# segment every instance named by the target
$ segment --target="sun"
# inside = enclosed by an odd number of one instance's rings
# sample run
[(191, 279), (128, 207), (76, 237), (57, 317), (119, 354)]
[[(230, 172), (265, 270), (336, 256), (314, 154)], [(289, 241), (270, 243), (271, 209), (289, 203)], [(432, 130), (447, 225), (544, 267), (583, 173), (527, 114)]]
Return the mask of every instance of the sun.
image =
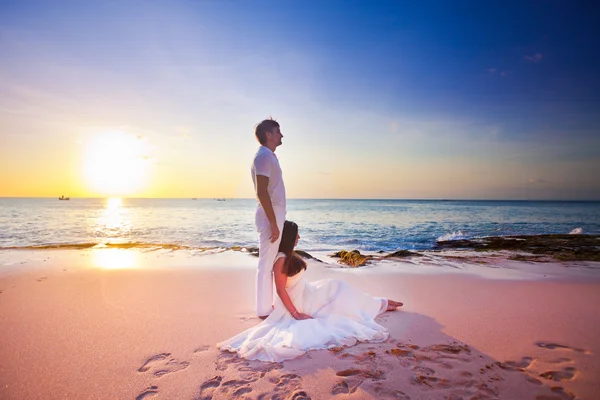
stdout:
[(96, 132), (86, 144), (83, 156), (83, 169), (86, 186), (94, 193), (105, 196), (121, 196), (134, 194), (144, 188), (147, 183), (149, 172), (149, 165), (148, 158), (145, 152), (144, 140), (137, 136), (123, 131)]

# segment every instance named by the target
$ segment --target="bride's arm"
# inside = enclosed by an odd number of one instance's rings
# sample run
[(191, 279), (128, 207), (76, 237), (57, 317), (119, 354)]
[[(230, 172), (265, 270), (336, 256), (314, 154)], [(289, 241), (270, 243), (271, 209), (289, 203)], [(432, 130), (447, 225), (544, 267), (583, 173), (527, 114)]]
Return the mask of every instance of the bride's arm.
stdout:
[(285, 261), (285, 257), (280, 257), (275, 263), (273, 269), (275, 283), (277, 294), (281, 298), (282, 302), (286, 308), (295, 319), (300, 320), (308, 319), (312, 318), (309, 315), (299, 312), (294, 305), (289, 296), (286, 290), (287, 276), (283, 272), (283, 266)]

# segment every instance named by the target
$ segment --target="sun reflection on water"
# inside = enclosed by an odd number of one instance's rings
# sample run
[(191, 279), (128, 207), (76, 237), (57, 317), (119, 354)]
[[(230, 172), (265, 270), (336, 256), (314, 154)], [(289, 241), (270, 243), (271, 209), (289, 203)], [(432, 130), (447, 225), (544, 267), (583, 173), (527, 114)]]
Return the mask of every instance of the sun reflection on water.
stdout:
[(108, 198), (97, 220), (96, 231), (103, 236), (112, 239), (111, 241), (122, 241), (126, 235), (128, 235), (131, 229), (131, 213), (127, 208), (123, 206), (123, 200), (120, 198)]
[(120, 198), (108, 198), (106, 208), (110, 209), (114, 209), (118, 208), (122, 206), (122, 199)]

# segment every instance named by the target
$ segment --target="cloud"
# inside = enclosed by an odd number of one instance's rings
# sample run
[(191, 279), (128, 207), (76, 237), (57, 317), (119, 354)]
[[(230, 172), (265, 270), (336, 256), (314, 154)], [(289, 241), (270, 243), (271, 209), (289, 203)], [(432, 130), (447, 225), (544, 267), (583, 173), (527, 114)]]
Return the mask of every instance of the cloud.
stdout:
[(538, 63), (543, 59), (543, 55), (540, 53), (536, 53), (532, 55), (526, 55), (523, 57), (524, 59), (525, 60), (532, 63)]
[(512, 72), (510, 71), (506, 71), (502, 70), (502, 71), (494, 67), (484, 70), (489, 74), (494, 75), (499, 75), (502, 77), (506, 77), (512, 74)]
[(540, 185), (548, 183), (545, 179), (539, 178), (530, 178), (527, 182), (528, 185)]
[(182, 137), (187, 139), (192, 137), (191, 132), (192, 132), (192, 128), (188, 126), (177, 126), (176, 129), (177, 133)]

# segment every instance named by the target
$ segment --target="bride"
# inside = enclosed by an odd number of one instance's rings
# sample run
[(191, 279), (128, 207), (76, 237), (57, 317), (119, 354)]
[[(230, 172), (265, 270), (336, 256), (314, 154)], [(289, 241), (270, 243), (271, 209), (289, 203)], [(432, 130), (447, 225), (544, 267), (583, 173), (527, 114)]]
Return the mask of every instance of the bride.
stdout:
[(285, 220), (279, 251), (274, 264), (273, 271), (277, 294), (273, 311), (262, 323), (218, 344), (219, 349), (236, 353), (245, 359), (277, 362), (297, 357), (309, 350), (353, 345), (360, 341), (380, 342), (386, 340), (389, 334), (386, 329), (374, 321), (375, 317), (386, 311), (392, 311), (404, 304), (396, 301), (370, 296), (340, 280), (326, 279), (313, 282), (307, 282), (303, 275), (307, 266), (305, 261), (293, 251), (299, 240), (297, 223)]

